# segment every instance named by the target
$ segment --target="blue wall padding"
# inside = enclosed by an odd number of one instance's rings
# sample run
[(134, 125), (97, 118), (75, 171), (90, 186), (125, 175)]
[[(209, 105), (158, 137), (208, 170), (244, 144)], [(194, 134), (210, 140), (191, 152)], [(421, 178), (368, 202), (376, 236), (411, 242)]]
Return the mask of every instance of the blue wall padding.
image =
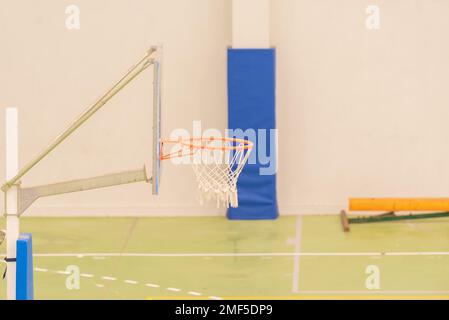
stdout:
[[(228, 49), (228, 128), (233, 129), (254, 129), (257, 133), (258, 129), (266, 129), (267, 152), (274, 150), (276, 146), (270, 145), (270, 129), (275, 129), (275, 68), (276, 54), (275, 49)], [(255, 145), (252, 159), (256, 159), (255, 163), (248, 163), (241, 173), (238, 183), (239, 207), (228, 209), (228, 218), (232, 220), (253, 220), (274, 219), (278, 218), (278, 211), (276, 191), (276, 175), (260, 175), (260, 168), (270, 166), (262, 164), (257, 154), (257, 141), (253, 141)], [(275, 162), (276, 153), (270, 155)], [(242, 138), (254, 139), (247, 136)]]
[(34, 299), (33, 271), (33, 264), (32, 241), (32, 234), (21, 234), (16, 244), (17, 248), (16, 273), (16, 300), (30, 300)]

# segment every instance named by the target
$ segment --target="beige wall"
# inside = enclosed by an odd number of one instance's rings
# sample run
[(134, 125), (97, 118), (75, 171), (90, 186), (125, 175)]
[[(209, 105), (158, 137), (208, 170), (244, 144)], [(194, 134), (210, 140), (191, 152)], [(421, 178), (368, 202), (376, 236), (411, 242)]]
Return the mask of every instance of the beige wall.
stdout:
[[(449, 44), (447, 40), (449, 3), (444, 0), (376, 0), (273, 0), (271, 4), (271, 41), (278, 49), (278, 101), (279, 153), (278, 196), (282, 214), (309, 213), (336, 213), (349, 196), (448, 196), (449, 152), (445, 150), (449, 137), (449, 89)], [(226, 47), (232, 42), (231, 0), (71, 1), (9, 1), (0, 12), (0, 89), (0, 123), (3, 129), (5, 107), (17, 106), (20, 111), (20, 148), (22, 164), (38, 152), (77, 115), (117, 79), (151, 44), (164, 43), (164, 133), (179, 127), (190, 128), (193, 120), (202, 120), (204, 127), (224, 128), (226, 124)], [(30, 185), (136, 168), (148, 157), (151, 147), (151, 74), (147, 73), (119, 96), (27, 177), (23, 182)], [(200, 207), (197, 202), (193, 174), (188, 167), (164, 165), (162, 195), (158, 199), (150, 196), (149, 185), (135, 185), (69, 195), (40, 200), (30, 209), (31, 214), (224, 214), (212, 206)], [(81, 30), (72, 32), (65, 28), (65, 6), (74, 3), (81, 7)], [(380, 5), (381, 30), (371, 32), (365, 28), (366, 8), (370, 4)], [(4, 156), (0, 156), (0, 180), (4, 180)], [(0, 130), (0, 150), (4, 150), (4, 130)]]
[[(33, 1), (9, 1), (0, 12), (0, 75), (1, 101), (0, 124), (4, 127), (4, 107), (18, 107), (20, 120), (20, 157), (22, 165), (41, 150), (78, 115), (107, 89), (154, 44), (163, 43), (164, 65), (163, 130), (166, 137), (173, 128), (191, 128), (193, 120), (202, 120), (204, 127), (226, 128), (226, 49), (231, 43), (231, 8), (227, 0), (166, 0), (134, 1), (89, 0), (63, 1), (57, 0)], [(23, 185), (33, 185), (142, 167), (145, 159), (151, 159), (152, 91), (152, 72), (147, 70), (146, 76), (141, 77), (112, 101), (79, 131), (32, 171), (23, 181)], [(42, 199), (29, 209), (30, 214), (129, 214), (164, 213), (173, 214), (224, 213), (211, 206), (203, 208), (198, 205), (192, 168), (165, 165), (161, 194), (159, 198), (151, 196), (151, 185), (140, 184)], [(81, 11), (81, 27), (79, 31), (67, 30), (65, 26), (65, 7), (70, 4), (78, 4)], [(4, 156), (0, 156), (0, 180), (4, 181)], [(4, 151), (4, 129), (0, 133), (0, 150)]]
[(266, 48), (270, 47), (270, 28), (271, 4), (272, 0), (232, 0), (232, 5), (232, 48)]
[[(274, 0), (272, 4), (272, 43), (278, 47), (278, 124), (280, 132), (280, 163), (278, 186), (280, 203), (284, 213), (305, 212), (338, 212), (349, 196), (449, 196), (449, 127), (447, 123), (449, 116), (449, 44), (448, 40), (449, 28), (449, 2), (444, 0), (383, 0), (379, 1), (349, 0), (338, 1), (328, 0)], [(380, 31), (368, 31), (365, 26), (366, 6), (376, 4), (380, 9)]]

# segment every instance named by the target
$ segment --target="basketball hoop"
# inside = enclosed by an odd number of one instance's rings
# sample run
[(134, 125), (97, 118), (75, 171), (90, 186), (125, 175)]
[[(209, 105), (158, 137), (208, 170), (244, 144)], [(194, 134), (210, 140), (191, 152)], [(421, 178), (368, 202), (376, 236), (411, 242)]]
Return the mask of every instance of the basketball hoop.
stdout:
[(164, 144), (173, 144), (172, 151), (168, 154), (162, 154), (161, 160), (167, 160), (177, 158), (188, 157), (192, 166), (201, 195), (201, 201), (208, 200), (215, 200), (218, 208), (222, 205), (227, 208), (232, 207), (238, 207), (238, 197), (237, 182), (240, 174), (248, 159), (254, 144), (247, 140), (235, 138), (225, 138), (209, 137), (207, 138), (197, 138), (183, 139), (176, 141), (165, 141), (161, 144), (163, 149)]

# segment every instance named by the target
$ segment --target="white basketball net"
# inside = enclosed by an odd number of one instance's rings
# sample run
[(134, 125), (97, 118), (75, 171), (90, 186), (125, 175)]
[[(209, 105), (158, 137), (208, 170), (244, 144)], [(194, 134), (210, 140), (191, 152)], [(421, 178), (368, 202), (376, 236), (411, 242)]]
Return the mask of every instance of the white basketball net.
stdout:
[(253, 145), (248, 141), (236, 139), (194, 139), (190, 140), (190, 146), (183, 146), (190, 149), (192, 158), (191, 164), (194, 171), (199, 189), (201, 193), (201, 202), (212, 200), (216, 201), (218, 207), (223, 206), (227, 208), (232, 207), (238, 207), (238, 197), (237, 182), (240, 174), (248, 159)]

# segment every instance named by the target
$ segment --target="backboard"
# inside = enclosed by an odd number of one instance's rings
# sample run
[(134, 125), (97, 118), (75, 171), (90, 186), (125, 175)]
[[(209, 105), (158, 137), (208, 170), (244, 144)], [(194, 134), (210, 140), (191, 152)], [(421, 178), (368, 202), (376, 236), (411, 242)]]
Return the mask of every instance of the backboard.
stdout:
[(158, 51), (158, 57), (153, 65), (154, 69), (153, 94), (153, 150), (152, 173), (152, 191), (153, 195), (158, 195), (159, 191), (160, 180), (161, 174), (161, 143), (160, 145), (161, 137), (161, 97), (162, 93), (161, 86), (161, 57), (162, 55), (160, 51), (161, 49), (159, 46)]

